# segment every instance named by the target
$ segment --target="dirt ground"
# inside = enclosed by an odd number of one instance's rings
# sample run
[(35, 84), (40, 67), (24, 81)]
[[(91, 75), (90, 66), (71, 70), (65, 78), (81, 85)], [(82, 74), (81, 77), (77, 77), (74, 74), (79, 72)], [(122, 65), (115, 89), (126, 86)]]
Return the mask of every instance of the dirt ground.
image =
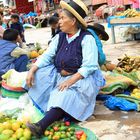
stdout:
[[(93, 116), (86, 121), (79, 124), (91, 130), (98, 136), (99, 140), (118, 140), (122, 139), (127, 140), (140, 140), (140, 133), (139, 135), (140, 129), (140, 113), (132, 111), (133, 112), (115, 111), (111, 111), (104, 106), (103, 102), (97, 101), (95, 111)], [(117, 58), (124, 56), (124, 54), (132, 55), (133, 56), (140, 55), (140, 42), (136, 41), (131, 41), (127, 42), (123, 40), (120, 40), (119, 36), (120, 34), (116, 27), (116, 34), (117, 42), (122, 42), (124, 43), (111, 44), (111, 30), (107, 28), (108, 33), (110, 37), (109, 41), (105, 42), (104, 49), (105, 52), (108, 60), (113, 61), (111, 62), (117, 64)], [(44, 29), (31, 30), (33, 29), (27, 30), (25, 32), (25, 36), (27, 43), (34, 42), (40, 42), (45, 48), (49, 39), (51, 38), (50, 33), (50, 28), (42, 28)]]

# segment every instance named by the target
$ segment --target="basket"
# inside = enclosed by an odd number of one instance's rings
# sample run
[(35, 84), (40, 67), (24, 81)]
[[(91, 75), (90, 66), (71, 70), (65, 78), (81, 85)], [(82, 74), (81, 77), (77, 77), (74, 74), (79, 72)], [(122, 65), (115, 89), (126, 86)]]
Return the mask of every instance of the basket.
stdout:
[(1, 90), (2, 96), (5, 97), (13, 98), (17, 98), (17, 99), (26, 92), (22, 87), (12, 87), (7, 85), (5, 81), (2, 81)]

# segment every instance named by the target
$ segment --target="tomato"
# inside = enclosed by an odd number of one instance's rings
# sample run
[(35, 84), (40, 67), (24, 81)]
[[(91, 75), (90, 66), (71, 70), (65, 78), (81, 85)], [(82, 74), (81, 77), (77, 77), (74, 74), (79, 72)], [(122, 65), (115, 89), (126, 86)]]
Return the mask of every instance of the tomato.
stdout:
[(60, 129), (56, 126), (53, 127), (54, 131), (58, 131)]
[(79, 130), (81, 131), (76, 131), (75, 134), (78, 135), (82, 136), (84, 132), (85, 131)]
[(79, 140), (80, 140), (81, 136), (82, 135), (76, 135), (76, 138)]
[(65, 126), (70, 126), (70, 122), (68, 121), (66, 121), (65, 124)]

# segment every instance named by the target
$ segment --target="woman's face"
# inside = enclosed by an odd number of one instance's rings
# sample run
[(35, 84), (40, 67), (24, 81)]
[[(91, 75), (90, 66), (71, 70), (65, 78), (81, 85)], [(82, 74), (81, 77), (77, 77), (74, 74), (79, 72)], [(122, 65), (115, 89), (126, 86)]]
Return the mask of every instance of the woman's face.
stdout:
[(66, 11), (62, 11), (60, 14), (59, 25), (60, 25), (60, 29), (61, 31), (66, 33), (70, 33), (73, 28), (75, 27), (76, 20), (77, 19), (68, 17), (68, 15), (64, 12)]

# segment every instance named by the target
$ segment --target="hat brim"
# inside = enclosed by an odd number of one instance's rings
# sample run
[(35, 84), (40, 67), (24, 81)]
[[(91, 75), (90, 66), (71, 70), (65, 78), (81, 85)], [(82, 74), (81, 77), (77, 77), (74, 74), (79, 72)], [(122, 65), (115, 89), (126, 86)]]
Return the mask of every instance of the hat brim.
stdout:
[(96, 32), (100, 33), (102, 36), (102, 40), (103, 40), (107, 41), (109, 38), (108, 34), (104, 31), (99, 28), (95, 27), (91, 25), (88, 25), (88, 28), (92, 29)]
[(72, 8), (69, 4), (64, 1), (60, 1), (60, 5), (62, 8), (67, 10), (73, 14), (84, 27), (87, 27), (87, 23), (85, 21), (75, 10), (75, 9)]

